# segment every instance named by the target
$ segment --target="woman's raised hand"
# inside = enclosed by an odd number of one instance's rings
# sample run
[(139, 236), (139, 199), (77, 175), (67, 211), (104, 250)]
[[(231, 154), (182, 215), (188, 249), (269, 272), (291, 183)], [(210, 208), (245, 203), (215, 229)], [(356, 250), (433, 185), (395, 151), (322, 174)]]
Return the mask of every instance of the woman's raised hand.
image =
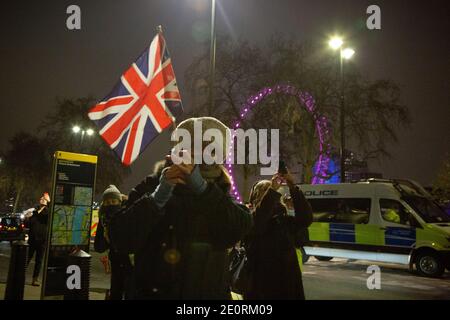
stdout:
[(185, 176), (178, 166), (174, 165), (171, 165), (171, 166), (164, 170), (163, 173), (164, 178), (166, 182), (173, 186), (177, 184), (186, 184), (185, 180)]

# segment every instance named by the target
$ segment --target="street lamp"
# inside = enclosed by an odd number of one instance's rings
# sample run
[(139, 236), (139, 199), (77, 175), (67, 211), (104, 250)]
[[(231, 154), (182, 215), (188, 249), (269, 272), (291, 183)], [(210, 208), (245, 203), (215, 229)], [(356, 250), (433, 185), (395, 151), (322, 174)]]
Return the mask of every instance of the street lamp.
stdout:
[(352, 58), (351, 57), (355, 54), (355, 51), (354, 50), (350, 48), (345, 48), (347, 49), (342, 50), (342, 54), (343, 58), (347, 60)]
[(76, 125), (72, 127), (72, 132), (75, 134), (81, 133), (80, 140), (80, 145), (84, 144), (83, 143), (84, 137), (87, 133), (88, 136), (92, 136), (95, 132), (94, 130), (90, 128), (84, 129), (80, 127), (77, 125)]
[(337, 37), (333, 37), (329, 42), (330, 47), (335, 50), (340, 49), (343, 44), (343, 40), (341, 38)]
[(210, 70), (209, 97), (208, 112), (208, 116), (212, 116), (212, 111), (214, 108), (214, 94), (215, 72), (215, 67), (216, 45), (216, 36), (215, 27), (216, 5), (216, 0), (212, 0), (211, 7), (211, 36), (210, 51)]
[(215, 29), (216, 11), (216, 0), (211, 0), (211, 12), (210, 35), (210, 64), (209, 68), (208, 87), (208, 95), (207, 108), (206, 113), (207, 111), (207, 116), (212, 116), (212, 111), (214, 108), (214, 100), (215, 92), (214, 94), (215, 72), (216, 46), (216, 33)]
[(334, 51), (339, 49), (340, 65), (340, 101), (341, 105), (340, 112), (340, 130), (341, 134), (340, 139), (340, 181), (341, 183), (345, 182), (345, 105), (344, 82), (344, 65), (343, 60), (349, 60), (355, 53), (354, 49), (348, 48), (343, 48), (344, 41), (339, 37), (334, 37), (329, 40), (329, 45)]

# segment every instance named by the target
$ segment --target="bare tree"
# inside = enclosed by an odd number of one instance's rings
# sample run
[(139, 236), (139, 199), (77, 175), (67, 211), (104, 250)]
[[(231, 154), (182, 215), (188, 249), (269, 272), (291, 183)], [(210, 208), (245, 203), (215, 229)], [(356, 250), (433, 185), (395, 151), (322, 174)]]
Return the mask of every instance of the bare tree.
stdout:
[(13, 212), (17, 212), (21, 203), (29, 204), (35, 202), (39, 194), (49, 190), (50, 174), (50, 163), (48, 158), (45, 154), (45, 145), (42, 140), (31, 134), (24, 132), (19, 132), (13, 136), (9, 142), (9, 148), (5, 156), (4, 173), (2, 180), (4, 188), (11, 188), (15, 198)]
[(450, 199), (450, 154), (447, 153), (439, 168), (436, 178), (433, 184), (433, 192), (438, 198), (442, 200), (449, 201)]
[[(99, 192), (103, 190), (110, 184), (120, 185), (126, 175), (130, 174), (130, 170), (122, 165), (118, 157), (103, 140), (95, 130), (95, 125), (87, 116), (88, 110), (95, 104), (95, 100), (91, 97), (86, 98), (70, 99), (62, 99), (58, 100), (54, 108), (45, 118), (39, 127), (40, 134), (46, 142), (46, 155), (52, 157), (56, 150), (83, 153), (98, 155), (98, 162), (96, 182), (96, 191)], [(75, 135), (72, 131), (74, 124), (84, 129), (91, 128), (97, 133), (91, 136), (86, 135), (83, 137), (79, 134)]]
[[(340, 130), (339, 123), (340, 101), (338, 64), (334, 56), (322, 54), (322, 49), (310, 43), (301, 43), (275, 35), (269, 39), (263, 48), (242, 40), (234, 42), (227, 38), (218, 40), (215, 89), (216, 95), (214, 114), (230, 126), (239, 118), (239, 111), (248, 98), (264, 87), (271, 87), (280, 84), (287, 84), (311, 94), (315, 101), (315, 113), (327, 117), (330, 127), (330, 142), (333, 148), (332, 152), (338, 151)], [(365, 159), (379, 159), (388, 155), (388, 144), (397, 142), (397, 131), (406, 127), (410, 124), (409, 110), (400, 103), (400, 91), (397, 85), (391, 81), (385, 80), (370, 81), (360, 73), (354, 65), (346, 64), (344, 88), (346, 106), (346, 135), (348, 143), (347, 148), (355, 152)], [(301, 166), (303, 183), (311, 181), (313, 168), (319, 153), (319, 145), (314, 117), (309, 113), (295, 96), (272, 94), (259, 103), (248, 118), (242, 120), (242, 127), (247, 128), (280, 128), (280, 153), (291, 166)], [(196, 58), (187, 70), (186, 78), (193, 101), (193, 115), (203, 115), (207, 104), (208, 62), (209, 57), (206, 52), (202, 55)], [(254, 169), (245, 168), (244, 173), (244, 180), (254, 173)], [(327, 172), (326, 177), (331, 176), (337, 172)]]

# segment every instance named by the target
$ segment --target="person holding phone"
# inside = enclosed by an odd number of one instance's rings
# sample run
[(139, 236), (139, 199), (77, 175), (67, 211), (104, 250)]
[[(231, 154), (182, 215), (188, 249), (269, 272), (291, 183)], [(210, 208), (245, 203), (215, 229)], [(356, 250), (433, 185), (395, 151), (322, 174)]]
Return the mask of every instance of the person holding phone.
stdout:
[[(226, 170), (221, 164), (197, 164), (174, 161), (177, 155), (173, 153), (166, 157), (166, 162), (160, 174), (155, 173), (151, 175), (130, 192), (127, 207), (112, 219), (110, 237), (119, 252), (134, 253), (135, 267), (136, 299), (231, 299), (231, 294), (229, 288), (226, 270), (228, 263), (227, 249), (231, 247), (248, 233), (252, 224), (252, 218), (246, 207), (236, 202), (229, 194), (231, 183)], [(184, 129), (190, 132), (193, 139), (195, 138), (194, 124), (201, 124), (203, 132), (210, 128), (218, 129), (225, 135), (228, 128), (219, 120), (209, 117), (187, 119), (179, 124), (176, 130)], [(192, 157), (186, 149), (185, 157)], [(228, 150), (228, 146), (224, 146), (224, 150)]]
[[(296, 300), (305, 300), (301, 271), (296, 250), (295, 240), (299, 233), (312, 223), (312, 209), (302, 192), (295, 184), (292, 176), (282, 162), (279, 171), (271, 180), (263, 180), (255, 183), (251, 191), (249, 200), (254, 218), (254, 226), (245, 242), (248, 260), (247, 273), (247, 286), (244, 290), (244, 299), (255, 300), (279, 299)], [(287, 209), (281, 200), (282, 195), (278, 191), (284, 182), (288, 185), (294, 208), (294, 216), (287, 215)]]
[(50, 201), (50, 195), (46, 192), (40, 197), (39, 204), (33, 211), (27, 222), (29, 229), (29, 235), (28, 242), (29, 246), (27, 266), (35, 255), (35, 262), (32, 281), (32, 286), (41, 286), (38, 280), (42, 263), (44, 257), (47, 239), (47, 229), (49, 212), (48, 208)]

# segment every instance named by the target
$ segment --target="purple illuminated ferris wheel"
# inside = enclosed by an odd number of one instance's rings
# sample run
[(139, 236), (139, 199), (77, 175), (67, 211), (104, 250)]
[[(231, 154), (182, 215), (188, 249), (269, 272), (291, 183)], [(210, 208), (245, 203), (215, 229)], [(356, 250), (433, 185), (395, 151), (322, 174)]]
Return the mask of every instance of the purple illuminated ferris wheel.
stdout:
[[(262, 89), (254, 95), (250, 96), (241, 108), (239, 118), (234, 121), (232, 131), (240, 128), (242, 120), (246, 118), (252, 109), (272, 94), (283, 94), (296, 97), (298, 99), (300, 106), (305, 108), (311, 115), (315, 123), (315, 128), (318, 136), (319, 150), (318, 159), (313, 169), (314, 173), (311, 184), (321, 184), (325, 182), (327, 178), (331, 151), (331, 146), (330, 142), (331, 130), (327, 118), (316, 111), (314, 98), (308, 93), (302, 91), (291, 85), (280, 84), (270, 87), (266, 87)], [(240, 202), (242, 202), (241, 196), (235, 181), (232, 163), (232, 159), (227, 157), (228, 160), (226, 166), (231, 178), (232, 186), (231, 194)], [(235, 148), (232, 143), (230, 148)], [(232, 132), (233, 140), (234, 142), (234, 134)], [(231, 156), (232, 152), (228, 154)]]

